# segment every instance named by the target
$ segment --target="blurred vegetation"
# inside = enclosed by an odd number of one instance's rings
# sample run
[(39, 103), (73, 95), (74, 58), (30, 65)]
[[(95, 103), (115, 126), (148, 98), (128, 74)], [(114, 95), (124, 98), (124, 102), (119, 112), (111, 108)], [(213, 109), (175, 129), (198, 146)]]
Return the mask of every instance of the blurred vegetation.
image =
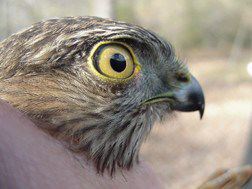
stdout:
[(214, 1), (210, 0), (154, 0), (92, 0), (45, 0), (41, 1), (31, 0), (0, 0), (0, 39), (3, 39), (13, 33), (38, 21), (54, 17), (88, 15), (92, 15), (106, 17), (110, 17), (140, 25), (150, 29), (172, 42), (176, 47), (176, 49), (180, 49), (184, 52), (189, 50), (196, 49), (217, 50), (227, 54), (233, 51), (236, 52), (238, 47), (240, 49), (252, 49), (252, 0), (218, 0)]
[(150, 162), (157, 174), (164, 183), (166, 188), (172, 189), (183, 188), (194, 188), (198, 185), (210, 174), (220, 167), (233, 167), (239, 165), (247, 149), (246, 143), (252, 128), (247, 124), (250, 120), (251, 112), (252, 86), (251, 78), (246, 72), (246, 66), (248, 62), (252, 62), (252, 0), (142, 0), (45, 0), (41, 1), (35, 0), (0, 0), (0, 40), (36, 22), (51, 18), (69, 16), (97, 16), (111, 18), (136, 24), (152, 30), (172, 43), (179, 55), (186, 57), (191, 71), (201, 83), (205, 92), (207, 106), (203, 121), (197, 123), (198, 115), (183, 114), (179, 122), (169, 122), (166, 127), (154, 127), (153, 131), (142, 151), (144, 158)]

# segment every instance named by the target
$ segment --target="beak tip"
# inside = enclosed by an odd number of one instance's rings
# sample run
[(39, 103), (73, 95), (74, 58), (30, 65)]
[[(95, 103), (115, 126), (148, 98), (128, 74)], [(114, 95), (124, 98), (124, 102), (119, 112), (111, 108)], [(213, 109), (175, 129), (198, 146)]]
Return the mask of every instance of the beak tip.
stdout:
[(202, 120), (203, 116), (203, 115), (200, 111), (200, 120)]
[(199, 108), (200, 120), (202, 120), (204, 113), (205, 105), (203, 103), (200, 109)]

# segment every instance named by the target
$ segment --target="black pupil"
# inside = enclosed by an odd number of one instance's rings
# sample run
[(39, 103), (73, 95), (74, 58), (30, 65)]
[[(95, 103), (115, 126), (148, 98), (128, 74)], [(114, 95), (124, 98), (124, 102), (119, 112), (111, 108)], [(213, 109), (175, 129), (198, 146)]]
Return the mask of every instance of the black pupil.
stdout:
[(113, 70), (117, 72), (121, 72), (125, 70), (126, 66), (126, 61), (124, 56), (118, 53), (116, 53), (112, 55), (110, 59), (110, 64)]

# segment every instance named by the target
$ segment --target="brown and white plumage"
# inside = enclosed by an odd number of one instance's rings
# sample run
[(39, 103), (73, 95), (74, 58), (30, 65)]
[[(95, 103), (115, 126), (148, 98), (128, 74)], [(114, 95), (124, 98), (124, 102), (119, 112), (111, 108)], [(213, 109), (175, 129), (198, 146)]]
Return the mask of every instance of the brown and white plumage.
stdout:
[[(13, 35), (0, 43), (0, 98), (5, 100), (22, 111), (40, 127), (55, 137), (66, 142), (72, 150), (84, 152), (96, 164), (98, 172), (102, 172), (106, 169), (112, 174), (117, 167), (130, 169), (137, 160), (141, 144), (149, 133), (155, 121), (175, 110), (186, 111), (200, 110), (203, 115), (204, 99), (202, 91), (199, 85), (183, 63), (177, 59), (171, 45), (153, 33), (140, 27), (125, 23), (93, 17), (70, 18), (54, 19), (38, 23), (23, 31)], [(125, 49), (134, 58), (132, 75), (128, 78), (111, 78), (98, 72), (93, 64), (100, 55), (99, 45), (106, 41), (106, 47), (114, 46)]]

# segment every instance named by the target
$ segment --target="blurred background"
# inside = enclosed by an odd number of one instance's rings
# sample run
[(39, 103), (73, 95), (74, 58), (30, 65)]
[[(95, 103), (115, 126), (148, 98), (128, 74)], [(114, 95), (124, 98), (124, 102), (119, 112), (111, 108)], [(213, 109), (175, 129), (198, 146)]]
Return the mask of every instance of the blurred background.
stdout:
[(180, 114), (164, 123), (157, 123), (141, 151), (143, 158), (150, 163), (157, 174), (168, 189), (194, 189), (210, 174), (219, 168), (233, 167), (252, 162), (252, 106), (252, 0), (246, 0), (175, 0), (97, 0), (45, 0), (41, 1), (31, 0), (0, 0), (0, 40), (36, 22), (50, 18), (66, 16), (82, 16), (89, 15), (111, 18), (136, 24), (152, 30), (172, 43), (179, 57), (187, 63), (191, 71), (201, 83), (205, 92), (206, 100), (206, 109), (204, 119), (199, 121), (199, 115), (195, 113), (185, 114)]

